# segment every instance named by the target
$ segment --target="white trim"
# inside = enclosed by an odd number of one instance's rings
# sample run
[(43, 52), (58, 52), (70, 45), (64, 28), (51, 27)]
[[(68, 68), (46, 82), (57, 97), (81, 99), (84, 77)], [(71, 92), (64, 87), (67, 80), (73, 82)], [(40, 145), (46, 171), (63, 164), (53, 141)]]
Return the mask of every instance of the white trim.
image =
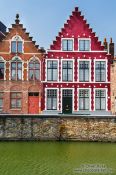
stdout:
[[(75, 71), (74, 59), (61, 59), (61, 78), (60, 82), (65, 83), (70, 83), (68, 82), (73, 83), (74, 81), (74, 69)], [(63, 61), (72, 61), (73, 64), (72, 69), (72, 81), (64, 81), (62, 80), (63, 76), (62, 78), (63, 70)]]
[[(23, 54), (24, 52), (24, 41), (21, 36), (17, 35), (15, 35), (15, 37), (14, 35), (10, 41), (9, 39), (10, 43), (10, 53), (12, 53), (12, 41), (18, 41), (14, 38), (17, 37), (19, 37), (19, 40), (17, 40), (22, 42), (22, 50), (21, 54)], [(15, 54), (19, 54), (21, 53), (15, 52), (17, 53), (13, 53)]]
[[(74, 38), (61, 38), (61, 51), (66, 52), (73, 52), (74, 50)], [(68, 51), (63, 51), (62, 42), (64, 40), (72, 40), (73, 42), (73, 49), (70, 51), (66, 50)]]
[[(77, 106), (77, 110), (80, 111), (86, 111), (84, 112), (88, 111), (92, 111), (91, 108), (92, 101), (91, 94), (91, 88), (77, 88), (77, 92), (78, 96), (77, 99), (78, 97)], [(89, 110), (79, 110), (79, 90), (89, 90), (89, 104), (90, 102), (89, 106)]]
[[(45, 60), (45, 81), (49, 83), (55, 83), (59, 82), (59, 59), (49, 58)], [(51, 81), (47, 80), (47, 62), (50, 61), (57, 61), (57, 80), (55, 81)]]
[(1, 56), (0, 57), (0, 62), (3, 62), (4, 64), (4, 78), (5, 79), (1, 80), (0, 81), (2, 81), (6, 80), (6, 65), (7, 61)]
[[(59, 88), (45, 88), (45, 93), (44, 91), (45, 95), (45, 110), (48, 111), (58, 111), (59, 109)], [(47, 90), (57, 90), (57, 109), (55, 110), (47, 110)]]
[[(94, 91), (93, 97), (94, 95), (94, 111), (108, 111), (108, 89), (106, 88), (94, 88), (93, 93)], [(97, 90), (105, 90), (106, 92), (106, 109), (104, 110), (96, 110), (95, 107), (95, 91)]]
[[(24, 73), (24, 61), (20, 58), (22, 57), (16, 56), (15, 56), (8, 62), (10, 63), (9, 68), (9, 80), (14, 81), (20, 81), (24, 80), (24, 75), (23, 77)], [(11, 77), (12, 76), (11, 73), (11, 64), (14, 60), (15, 58), (19, 58), (20, 62), (21, 60), (22, 66), (22, 79), (20, 80), (12, 80)]]
[[(78, 38), (78, 51), (81, 52), (91, 52), (91, 39), (89, 38)], [(79, 41), (81, 40), (89, 40), (90, 42), (90, 47), (89, 51), (80, 51), (79, 48)]]
[(61, 100), (60, 98), (61, 104), (61, 112), (64, 112), (62, 111), (63, 109), (62, 110), (63, 101), (62, 103), (63, 95), (63, 90), (72, 90), (72, 114), (74, 111), (74, 105), (75, 101), (74, 96), (74, 88), (60, 88), (61, 90), (61, 96), (60, 94)]
[[(78, 66), (77, 68), (78, 78), (77, 80), (79, 83), (91, 83), (91, 64), (92, 60), (90, 59), (79, 59), (77, 60), (78, 62)], [(84, 81), (82, 82), (79, 80), (79, 62), (82, 61), (88, 61), (89, 63), (89, 81), (87, 82)], [(92, 81), (92, 83), (93, 83), (93, 82)]]
[[(100, 83), (107, 83), (108, 81), (108, 60), (104, 59), (94, 59), (94, 82), (102, 84)], [(96, 69), (95, 70), (96, 67), (95, 66), (97, 61), (100, 62), (98, 61), (106, 62), (106, 73), (105, 78), (106, 78), (104, 82), (96, 82), (96, 77), (95, 73)]]
[[(100, 50), (96, 51), (98, 50), (85, 51), (69, 51), (55, 50), (47, 50), (47, 53), (52, 52), (62, 52), (60, 53), (65, 52), (63, 53), (68, 52), (81, 53), (81, 52), (84, 53), (82, 52), (86, 53), (84, 52), (88, 53), (92, 53), (90, 52), (95, 53), (93, 52), (98, 53), (108, 53), (106, 51), (98, 51)], [(106, 54), (108, 55), (110, 54)]]

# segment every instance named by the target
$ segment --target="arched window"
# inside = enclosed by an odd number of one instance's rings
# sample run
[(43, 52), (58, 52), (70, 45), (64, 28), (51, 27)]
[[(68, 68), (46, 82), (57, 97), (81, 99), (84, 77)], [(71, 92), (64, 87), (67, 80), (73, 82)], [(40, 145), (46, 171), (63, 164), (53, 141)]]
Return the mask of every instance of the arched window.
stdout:
[(22, 64), (21, 60), (17, 57), (16, 57), (12, 60), (11, 65), (11, 80), (22, 80)]
[(23, 51), (23, 45), (22, 38), (20, 36), (16, 36), (12, 38), (11, 45), (11, 52), (14, 53), (22, 53)]
[(4, 70), (5, 66), (4, 61), (0, 56), (0, 80), (4, 80)]
[(40, 80), (40, 65), (39, 61), (35, 58), (31, 59), (31, 61), (29, 63), (29, 80)]

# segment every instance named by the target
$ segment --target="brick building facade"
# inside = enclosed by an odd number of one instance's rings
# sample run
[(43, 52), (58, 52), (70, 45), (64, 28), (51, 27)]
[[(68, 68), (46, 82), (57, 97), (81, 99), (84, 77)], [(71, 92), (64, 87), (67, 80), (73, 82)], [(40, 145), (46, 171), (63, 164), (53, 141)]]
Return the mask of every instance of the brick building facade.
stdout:
[(38, 47), (32, 39), (33, 38), (29, 36), (29, 34), (23, 26), (24, 25), (20, 24), (19, 16), (17, 13), (16, 17), (15, 24), (12, 24), (12, 27), (8, 29), (10, 31), (6, 32), (1, 42), (0, 43), (0, 111), (1, 113), (26, 114), (30, 113), (34, 114), (38, 114), (41, 113), (41, 102), (42, 88), (43, 86), (41, 82), (42, 76), (42, 67), (43, 53), (44, 51)]

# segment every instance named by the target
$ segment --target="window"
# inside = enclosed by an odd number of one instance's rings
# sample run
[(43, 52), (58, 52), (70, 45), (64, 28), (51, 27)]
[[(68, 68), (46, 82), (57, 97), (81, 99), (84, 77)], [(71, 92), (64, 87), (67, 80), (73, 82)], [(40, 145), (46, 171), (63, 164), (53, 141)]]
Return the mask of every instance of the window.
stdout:
[(57, 81), (58, 79), (58, 65), (57, 61), (47, 61), (47, 80), (50, 81)]
[(71, 39), (63, 39), (62, 42), (62, 50), (65, 51), (72, 51), (73, 49), (73, 40)]
[(98, 110), (105, 110), (106, 108), (106, 91), (104, 90), (96, 90), (95, 93), (95, 109)]
[(80, 91), (79, 89), (79, 110), (89, 110), (90, 103), (89, 96), (89, 90), (85, 89), (81, 89)]
[(14, 53), (22, 53), (23, 46), (22, 48), (23, 43), (21, 37), (17, 36), (13, 37), (13, 38), (11, 42), (11, 52)]
[(79, 64), (79, 81), (82, 82), (88, 82), (89, 80), (89, 61), (80, 61)]
[(104, 61), (96, 61), (95, 66), (95, 81), (98, 82), (105, 82), (106, 80), (106, 62)]
[(63, 63), (62, 70), (62, 77), (63, 81), (72, 81), (73, 79), (73, 62), (71, 61), (63, 61), (62, 65)]
[(29, 80), (40, 80), (40, 64), (38, 60), (34, 58), (29, 62)]
[(4, 93), (2, 92), (0, 92), (0, 112), (3, 108), (3, 97)]
[(57, 90), (51, 89), (53, 90), (47, 90), (47, 110), (57, 110)]
[(21, 104), (22, 94), (18, 92), (11, 92), (11, 109), (20, 109), (21, 108)]
[(90, 40), (79, 40), (79, 51), (90, 51)]
[(22, 62), (17, 58), (15, 58), (11, 63), (11, 80), (22, 80)]
[(4, 62), (0, 62), (0, 80), (4, 80)]

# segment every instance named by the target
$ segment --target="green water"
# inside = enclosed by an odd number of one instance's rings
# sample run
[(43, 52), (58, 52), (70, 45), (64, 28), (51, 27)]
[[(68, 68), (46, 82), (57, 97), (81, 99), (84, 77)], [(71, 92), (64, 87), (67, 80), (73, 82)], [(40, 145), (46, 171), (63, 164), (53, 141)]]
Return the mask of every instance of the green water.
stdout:
[(82, 172), (78, 173), (77, 170), (79, 168), (85, 166), (87, 167), (89, 164), (89, 170), (91, 165), (95, 167), (96, 165), (100, 167), (101, 169), (104, 165), (105, 167), (106, 168), (112, 168), (112, 169), (111, 173), (102, 172), (98, 173), (97, 172), (93, 173), (83, 173), (88, 175), (97, 174), (109, 174), (116, 175), (116, 144), (110, 143), (92, 143), (70, 142), (0, 142), (0, 175), (72, 175), (83, 174)]

